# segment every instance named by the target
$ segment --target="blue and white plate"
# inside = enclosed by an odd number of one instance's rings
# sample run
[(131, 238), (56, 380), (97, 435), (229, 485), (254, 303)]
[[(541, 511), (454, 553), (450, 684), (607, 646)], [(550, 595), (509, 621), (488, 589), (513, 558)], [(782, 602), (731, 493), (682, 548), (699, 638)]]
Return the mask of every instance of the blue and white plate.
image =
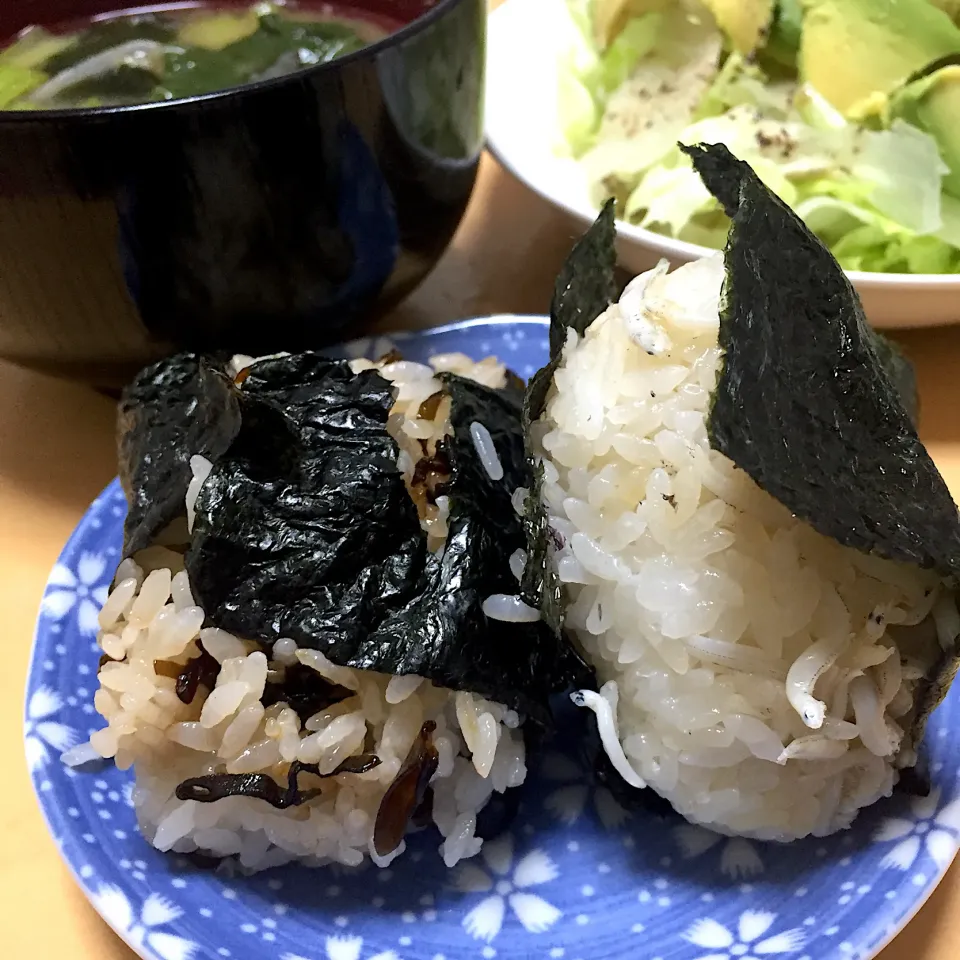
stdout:
[[(390, 870), (285, 867), (244, 879), (202, 870), (176, 856), (157, 853), (138, 834), (130, 801), (132, 775), (107, 765), (93, 773), (65, 769), (58, 755), (101, 725), (93, 707), (97, 665), (96, 618), (118, 559), (125, 505), (116, 481), (96, 500), (70, 539), (49, 580), (42, 606), (27, 690), (26, 749), (35, 787), (52, 834), (88, 897), (114, 930), (147, 960), (490, 960), (635, 960), (761, 960), (789, 955), (799, 960), (872, 958), (925, 901), (960, 847), (960, 754), (949, 748), (960, 728), (958, 694), (951, 695), (935, 714), (926, 733), (934, 790), (926, 800), (897, 795), (864, 813), (851, 830), (825, 841), (815, 839), (784, 846), (727, 839), (683, 822), (626, 814), (605, 791), (592, 785), (576, 744), (550, 749), (534, 762), (518, 816), (507, 835), (484, 846), (481, 855), (448, 872), (437, 855), (438, 835), (420, 833)], [(397, 338), (404, 355), (420, 361), (437, 352), (462, 351), (478, 359), (493, 352), (526, 377), (547, 358), (546, 325), (537, 318), (501, 318), (463, 323)], [(350, 355), (380, 356), (391, 345), (380, 338), (348, 345)]]

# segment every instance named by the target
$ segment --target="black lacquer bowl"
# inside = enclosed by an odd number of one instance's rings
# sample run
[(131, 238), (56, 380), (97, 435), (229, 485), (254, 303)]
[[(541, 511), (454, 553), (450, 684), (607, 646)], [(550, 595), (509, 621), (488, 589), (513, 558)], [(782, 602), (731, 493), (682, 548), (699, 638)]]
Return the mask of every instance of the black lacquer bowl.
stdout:
[[(319, 347), (355, 333), (410, 292), (438, 260), (460, 220), (474, 183), (481, 145), (486, 3), (479, 0), (350, 0), (344, 4), (407, 24), (402, 29), (357, 53), (292, 75), (185, 100), (131, 107), (35, 112), (0, 111), (0, 358), (108, 387), (120, 385), (141, 365), (178, 347), (258, 353)], [(50, 23), (136, 5), (122, 0), (19, 0), (0, 4), (0, 38), (12, 36), (28, 23)]]

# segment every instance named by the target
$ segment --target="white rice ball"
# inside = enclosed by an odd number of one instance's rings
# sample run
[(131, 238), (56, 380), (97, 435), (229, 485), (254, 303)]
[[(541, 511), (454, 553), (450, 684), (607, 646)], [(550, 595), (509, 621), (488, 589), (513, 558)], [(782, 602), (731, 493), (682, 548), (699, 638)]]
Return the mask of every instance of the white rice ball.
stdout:
[(705, 424), (721, 358), (717, 342), (723, 261), (718, 255), (666, 273), (666, 264), (637, 278), (580, 339), (570, 330), (542, 419), (532, 429), (545, 469), (544, 501), (563, 547), (553, 557), (567, 597), (567, 624), (598, 671), (602, 694), (583, 692), (576, 701), (596, 712), (606, 752), (627, 783), (651, 786), (688, 819), (725, 833), (780, 840), (830, 833), (851, 824), (859, 809), (892, 792), (898, 765), (914, 760), (899, 747), (910, 722), (916, 681), (930, 665), (931, 608), (945, 603), (944, 623), (956, 621), (956, 605), (935, 574), (858, 553), (817, 533), (762, 490), (728, 459), (710, 448)]

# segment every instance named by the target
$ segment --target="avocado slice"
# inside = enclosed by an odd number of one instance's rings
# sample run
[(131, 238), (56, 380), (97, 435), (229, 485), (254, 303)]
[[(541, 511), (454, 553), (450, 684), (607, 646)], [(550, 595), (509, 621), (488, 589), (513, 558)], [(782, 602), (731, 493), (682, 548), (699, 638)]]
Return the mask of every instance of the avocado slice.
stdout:
[(810, 84), (841, 112), (855, 120), (885, 111), (888, 95), (902, 86), (915, 74), (934, 61), (960, 52), (960, 30), (945, 13), (925, 0), (802, 0), (804, 15), (798, 65), (802, 79)]
[(774, 0), (700, 0), (712, 14), (718, 26), (727, 37), (732, 47), (738, 52), (745, 55), (751, 54), (762, 44), (773, 21), (774, 15)]
[(952, 20), (956, 21), (960, 15), (960, 0), (928, 0), (929, 3), (945, 12)]
[(932, 74), (908, 84), (895, 94), (891, 100), (890, 111), (892, 116), (901, 118), (933, 136), (937, 142), (942, 159), (950, 171), (942, 180), (943, 190), (955, 197), (960, 198), (960, 100), (960, 57), (958, 63), (944, 66)]
[(595, 42), (601, 50), (605, 50), (617, 37), (631, 19), (664, 9), (672, 0), (594, 0), (590, 5), (590, 14)]

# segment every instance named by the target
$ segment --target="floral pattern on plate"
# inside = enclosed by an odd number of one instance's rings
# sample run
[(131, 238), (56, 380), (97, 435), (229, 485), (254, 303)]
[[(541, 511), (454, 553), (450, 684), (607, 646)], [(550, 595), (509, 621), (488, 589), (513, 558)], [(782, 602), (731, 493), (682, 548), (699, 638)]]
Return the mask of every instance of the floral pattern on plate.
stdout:
[[(505, 835), (485, 845), (480, 855), (448, 872), (437, 854), (438, 835), (411, 837), (406, 855), (385, 870), (285, 867), (249, 877), (198, 868), (184, 858), (155, 852), (138, 834), (131, 802), (132, 775), (107, 764), (78, 772), (64, 767), (58, 755), (100, 726), (92, 705), (98, 657), (94, 620), (118, 559), (126, 504), (116, 481), (95, 501), (69, 541), (50, 578), (39, 617), (26, 701), (25, 746), (33, 781), (52, 834), (90, 900), (116, 932), (147, 960), (533, 960), (757, 960), (786, 956), (799, 960), (861, 960), (873, 956), (927, 898), (960, 847), (960, 760), (949, 747), (960, 725), (957, 693), (951, 694), (929, 723), (925, 749), (935, 789), (927, 799), (897, 795), (864, 812), (851, 829), (831, 838), (781, 845), (724, 838), (675, 818), (663, 821), (637, 811), (628, 815), (605, 789), (592, 784), (577, 736), (557, 737), (532, 764), (517, 818)], [(546, 323), (537, 318), (498, 318), (394, 338), (406, 357), (420, 361), (437, 352), (463, 351), (477, 359), (492, 352), (526, 378), (546, 359)], [(393, 344), (378, 337), (348, 345), (349, 356), (378, 356)]]

